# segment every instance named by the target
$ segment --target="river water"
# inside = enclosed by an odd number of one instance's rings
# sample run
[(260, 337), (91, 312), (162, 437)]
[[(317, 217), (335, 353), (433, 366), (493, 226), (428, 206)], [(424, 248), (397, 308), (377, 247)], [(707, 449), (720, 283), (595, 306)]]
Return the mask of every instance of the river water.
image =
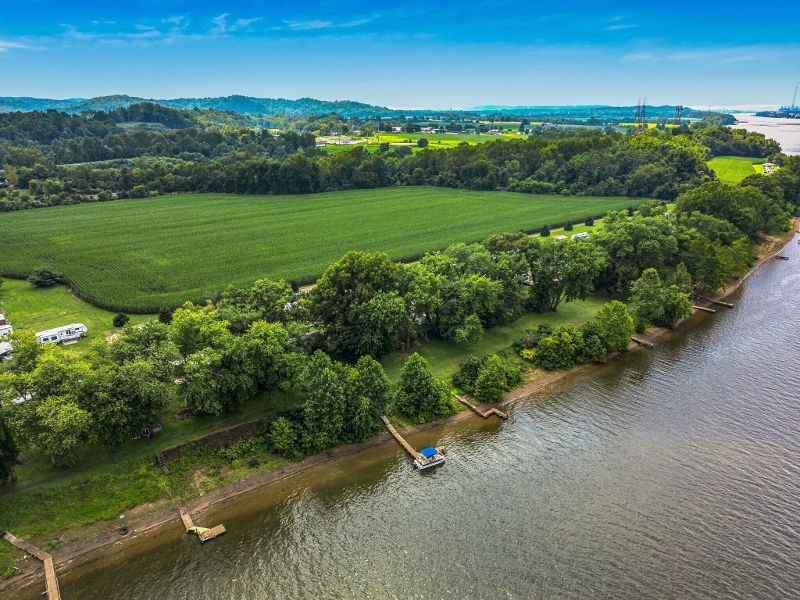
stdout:
[[(509, 421), (469, 419), (410, 437), (413, 444), (440, 443), (448, 448), (447, 464), (433, 473), (417, 473), (396, 444), (326, 464), (219, 508), (201, 519), (206, 525), (224, 522), (229, 533), (203, 546), (176, 527), (119, 554), (61, 575), (63, 599), (166, 599), (467, 598), (800, 598), (800, 246), (793, 241), (786, 249), (792, 260), (767, 262), (732, 298), (737, 308), (701, 316), (653, 350), (636, 351), (607, 366), (588, 370), (569, 383), (518, 402), (511, 408)], [(35, 586), (19, 597), (38, 597)]]
[(780, 143), (784, 153), (788, 155), (800, 155), (800, 119), (760, 117), (750, 114), (736, 114), (737, 123), (731, 127), (735, 128), (758, 132)]

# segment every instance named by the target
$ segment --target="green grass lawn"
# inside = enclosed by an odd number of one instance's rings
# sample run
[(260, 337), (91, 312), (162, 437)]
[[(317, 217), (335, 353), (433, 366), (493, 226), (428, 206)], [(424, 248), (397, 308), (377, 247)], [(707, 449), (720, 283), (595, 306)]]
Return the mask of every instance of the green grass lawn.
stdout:
[(439, 339), (434, 339), (420, 348), (416, 348), (404, 353), (398, 352), (391, 353), (382, 359), (382, 363), (390, 380), (397, 381), (404, 363), (412, 352), (417, 352), (427, 360), (435, 376), (448, 382), (453, 374), (458, 371), (459, 364), (470, 355), (481, 357), (493, 353), (502, 353), (508, 350), (514, 342), (522, 336), (527, 329), (534, 329), (541, 324), (548, 324), (554, 327), (567, 324), (578, 324), (592, 319), (606, 302), (604, 299), (593, 297), (583, 301), (562, 304), (557, 312), (537, 313), (528, 313), (513, 322), (503, 326), (487, 329), (480, 340), (472, 344), (457, 344), (453, 342)]
[[(717, 175), (722, 182), (737, 185), (745, 178), (760, 171), (755, 167), (765, 161), (759, 158), (723, 156), (721, 157), (716, 157), (708, 161), (708, 165)], [(761, 172), (764, 172), (762, 167)]]
[(261, 277), (311, 279), (349, 250), (384, 251), (396, 259), (411, 257), (458, 242), (480, 240), (496, 232), (525, 230), (599, 214), (638, 203), (635, 199), (616, 197), (573, 197), (473, 191), (428, 187), (403, 187), (306, 195), (280, 196), (182, 195), (40, 209), (0, 214), (0, 272), (27, 273), (45, 266), (67, 277), (80, 292), (97, 304), (155, 313), (160, 306), (176, 306), (188, 299), (201, 300), (221, 291), (229, 285), (246, 285)]
[[(65, 286), (59, 285), (47, 288), (36, 288), (25, 280), (3, 279), (0, 288), (0, 312), (4, 313), (10, 324), (19, 329), (31, 329), (37, 331), (78, 322), (84, 323), (89, 329), (88, 336), (77, 345), (86, 346), (89, 340), (105, 337), (119, 330), (113, 326), (112, 319), (116, 313), (97, 308), (75, 297)], [(145, 315), (131, 315), (130, 323), (134, 325), (153, 318)]]

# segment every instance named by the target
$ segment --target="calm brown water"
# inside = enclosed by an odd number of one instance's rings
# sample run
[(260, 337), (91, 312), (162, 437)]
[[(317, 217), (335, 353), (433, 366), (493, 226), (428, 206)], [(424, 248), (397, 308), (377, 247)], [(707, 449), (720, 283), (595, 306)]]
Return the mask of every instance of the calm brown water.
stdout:
[(736, 309), (701, 317), (698, 324), (654, 350), (634, 353), (607, 367), (588, 372), (571, 385), (516, 404), (508, 422), (469, 420), (412, 438), (414, 443), (437, 442), (448, 446), (448, 464), (434, 473), (417, 473), (396, 445), (320, 467), (228, 506), (202, 521), (226, 523), (228, 534), (202, 547), (176, 528), (134, 550), (61, 577), (63, 599), (153, 599), (478, 598), (800, 598), (800, 245), (789, 245), (790, 261), (770, 261), (735, 296)]

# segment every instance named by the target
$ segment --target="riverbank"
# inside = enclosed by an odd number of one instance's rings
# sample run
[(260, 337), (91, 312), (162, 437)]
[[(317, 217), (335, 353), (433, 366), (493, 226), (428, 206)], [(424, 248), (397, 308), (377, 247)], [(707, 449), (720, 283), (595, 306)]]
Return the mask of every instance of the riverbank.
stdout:
[[(385, 444), (394, 443), (388, 434), (382, 434), (365, 443), (337, 448), (294, 464), (285, 464), (222, 488), (213, 491), (185, 504), (192, 514), (200, 515), (211, 507), (231, 501), (245, 493), (290, 477), (313, 466)], [(55, 560), (61, 571), (86, 563), (97, 557), (135, 544), (135, 540), (167, 527), (180, 528), (176, 510), (172, 508), (161, 508), (148, 515), (144, 515), (130, 526), (131, 533), (124, 537), (109, 531), (84, 541), (68, 545), (54, 553)], [(508, 394), (503, 404), (512, 403), (537, 392), (546, 391), (556, 383), (566, 383), (578, 372), (597, 367), (590, 365), (575, 368), (570, 371), (540, 375), (534, 380)], [(777, 242), (771, 246), (746, 276), (721, 293), (719, 298), (732, 292), (755, 270), (780, 251), (784, 244)], [(468, 410), (445, 420), (405, 429), (404, 434), (437, 428), (447, 423), (474, 417)], [(0, 590), (9, 589), (13, 586), (21, 586), (38, 581), (34, 566), (27, 575), (21, 575), (0, 586)], [(648, 339), (658, 339), (666, 334), (667, 330), (655, 330), (648, 333)], [(792, 236), (787, 236), (781, 241), (788, 242)]]

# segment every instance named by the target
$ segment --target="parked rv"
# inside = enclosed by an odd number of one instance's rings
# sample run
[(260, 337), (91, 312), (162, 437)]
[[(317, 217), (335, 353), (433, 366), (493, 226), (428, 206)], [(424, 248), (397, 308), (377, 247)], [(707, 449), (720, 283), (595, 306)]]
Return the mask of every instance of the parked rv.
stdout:
[(4, 324), (0, 324), (0, 337), (3, 337), (8, 335), (13, 332), (13, 327), (10, 325)]
[(10, 359), (10, 354), (12, 349), (12, 345), (7, 342), (0, 342), (0, 359)]
[(590, 236), (589, 232), (583, 232), (572, 235), (571, 239), (574, 241), (578, 240), (583, 239), (589, 238)]
[(62, 343), (72, 341), (76, 341), (86, 336), (88, 332), (88, 328), (83, 323), (76, 323), (35, 333), (37, 340), (40, 344), (51, 343)]

